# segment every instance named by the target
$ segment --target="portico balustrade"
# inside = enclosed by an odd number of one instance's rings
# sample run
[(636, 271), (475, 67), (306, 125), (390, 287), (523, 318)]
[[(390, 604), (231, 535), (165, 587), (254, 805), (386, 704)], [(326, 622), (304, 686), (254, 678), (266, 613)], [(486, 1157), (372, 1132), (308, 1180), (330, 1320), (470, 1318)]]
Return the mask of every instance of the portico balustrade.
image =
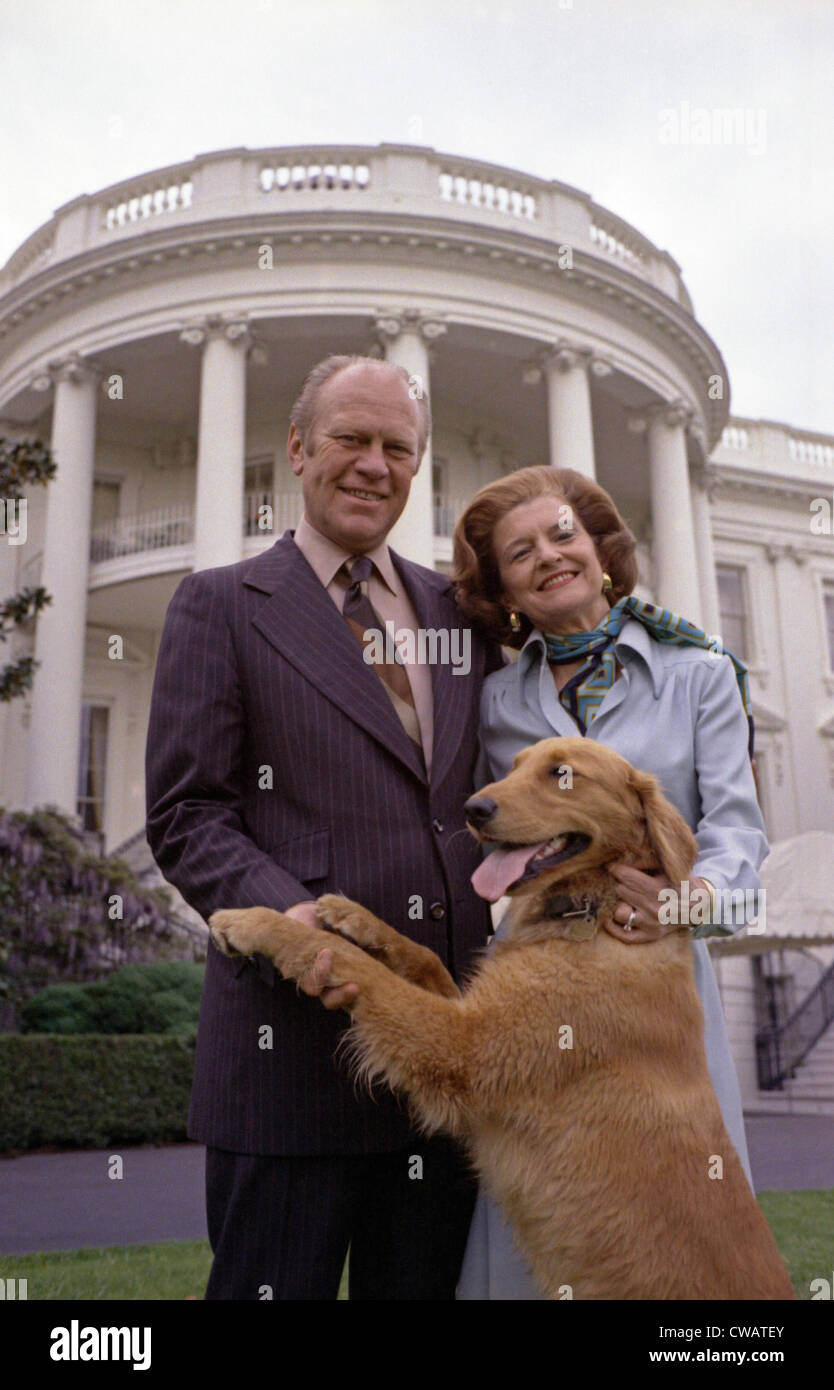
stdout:
[(149, 228), (179, 228), (239, 219), (243, 216), (279, 212), (338, 211), (443, 217), (488, 229), (511, 223), (514, 230), (612, 262), (672, 297), (691, 314), (691, 302), (675, 260), (628, 223), (569, 185), (477, 160), (444, 154), (427, 147), (384, 144), (377, 146), (314, 146), (220, 151), (140, 175), (68, 203), (23, 243), (0, 274), (0, 291), (12, 288), (32, 275), (86, 252), (101, 250), (145, 234)]

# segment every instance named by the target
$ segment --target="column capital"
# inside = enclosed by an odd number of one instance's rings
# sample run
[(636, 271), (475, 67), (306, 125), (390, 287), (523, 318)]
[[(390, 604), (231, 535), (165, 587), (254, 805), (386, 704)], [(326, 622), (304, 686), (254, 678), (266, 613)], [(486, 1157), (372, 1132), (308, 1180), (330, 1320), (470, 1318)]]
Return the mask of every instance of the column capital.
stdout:
[(565, 340), (560, 340), (544, 350), (541, 356), (542, 364), (545, 368), (550, 367), (564, 373), (579, 367), (588, 368), (593, 351), (590, 347)]
[(377, 312), (374, 324), (376, 332), (384, 339), (395, 339), (406, 333), (413, 333), (429, 344), (447, 333), (447, 325), (436, 316), (414, 309), (404, 309), (395, 313)]
[(648, 411), (643, 412), (648, 415), (650, 424), (659, 421), (669, 428), (682, 427), (686, 429), (690, 427), (695, 417), (694, 408), (681, 397), (668, 401), (658, 402), (652, 405)]
[(781, 559), (791, 559), (797, 566), (801, 567), (807, 563), (807, 555), (793, 543), (779, 543), (767, 542), (764, 548), (767, 559), (772, 565)]
[(598, 377), (604, 377), (612, 374), (613, 368), (610, 362), (588, 345), (564, 339), (560, 339), (542, 347), (536, 354), (522, 366), (522, 379), (525, 385), (537, 385), (549, 370), (564, 373), (580, 367)]
[(637, 434), (645, 433), (652, 424), (659, 422), (670, 428), (682, 425), (685, 429), (698, 428), (695, 409), (682, 398), (676, 398), (670, 401), (651, 402), (644, 406), (628, 408), (626, 412), (628, 432)]
[(180, 340), (192, 346), (202, 346), (212, 338), (224, 337), (230, 343), (239, 345), (248, 349), (253, 341), (248, 315), (234, 314), (201, 315), (188, 323), (179, 332)]
[(35, 391), (44, 392), (63, 381), (68, 381), (74, 384), (97, 383), (102, 379), (105, 373), (103, 367), (78, 353), (71, 353), (63, 358), (50, 360), (31, 380), (30, 385)]

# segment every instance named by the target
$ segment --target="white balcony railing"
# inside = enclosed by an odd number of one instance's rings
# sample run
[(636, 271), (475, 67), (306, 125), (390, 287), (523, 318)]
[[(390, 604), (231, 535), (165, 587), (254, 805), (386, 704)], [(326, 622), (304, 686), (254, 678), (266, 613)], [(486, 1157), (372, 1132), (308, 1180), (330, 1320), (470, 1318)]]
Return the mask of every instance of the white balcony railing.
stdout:
[(91, 533), (90, 560), (94, 563), (124, 556), (191, 544), (193, 540), (193, 522), (194, 510), (192, 504), (181, 504), (130, 517), (120, 518), (96, 526)]
[[(194, 505), (185, 503), (129, 517), (119, 518), (96, 526), (91, 533), (90, 560), (95, 564), (122, 557), (192, 545), (194, 538)], [(274, 538), (297, 525), (303, 509), (303, 497), (298, 493), (276, 493), (265, 490), (243, 495), (243, 536)], [(433, 507), (434, 534), (439, 537), (451, 538), (457, 520), (469, 499), (435, 493)]]
[(303, 499), (300, 493), (275, 493), (267, 490), (244, 494), (244, 514), (243, 527), (245, 536), (267, 536), (271, 534), (276, 538), (297, 525), (303, 511)]

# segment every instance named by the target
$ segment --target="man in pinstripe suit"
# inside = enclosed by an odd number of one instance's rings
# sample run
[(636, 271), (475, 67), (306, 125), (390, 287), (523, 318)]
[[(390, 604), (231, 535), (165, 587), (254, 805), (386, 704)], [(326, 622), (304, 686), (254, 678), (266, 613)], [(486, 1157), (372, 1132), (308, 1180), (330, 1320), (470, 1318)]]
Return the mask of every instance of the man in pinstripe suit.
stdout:
[[(401, 629), (465, 629), (446, 579), (389, 551), (385, 538), (403, 509), (429, 433), (428, 403), (402, 369), (370, 359), (330, 358), (312, 371), (293, 410), (287, 452), (304, 490), (305, 513), (298, 527), (254, 559), (188, 575), (169, 606), (158, 657), (147, 744), (147, 836), (160, 869), (204, 919), (219, 908), (268, 905), (308, 920), (317, 895), (341, 891), (435, 952), (459, 976), (488, 935), (490, 920), (468, 883), (480, 855), (464, 827), (463, 803), (473, 789), (480, 684), (501, 657), (470, 632), (471, 667), (466, 675), (448, 665), (408, 666), (412, 730), (346, 620), (351, 557), (370, 557), (374, 567), (362, 591), (377, 616)], [(337, 1006), (351, 998), (351, 988), (323, 991), (327, 1008), (279, 978), (265, 959), (231, 960), (209, 945), (188, 1134), (207, 1146), (207, 1208), (214, 1259), (206, 1298), (334, 1299), (349, 1244), (351, 1299), (452, 1299), (474, 1198), (473, 1181), (458, 1151), (442, 1137), (428, 1140), (411, 1130), (404, 1104), (382, 1089), (361, 1097), (332, 1055), (349, 1020)], [(324, 977), (319, 970), (307, 990), (320, 993)]]

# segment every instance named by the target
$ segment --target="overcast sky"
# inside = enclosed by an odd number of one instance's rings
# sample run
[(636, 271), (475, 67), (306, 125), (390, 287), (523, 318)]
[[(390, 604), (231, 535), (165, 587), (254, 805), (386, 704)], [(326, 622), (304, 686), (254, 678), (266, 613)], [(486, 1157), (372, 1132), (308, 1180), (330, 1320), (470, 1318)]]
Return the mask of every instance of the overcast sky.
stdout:
[[(720, 345), (730, 371), (733, 412), (834, 432), (834, 0), (342, 0), (0, 0), (3, 71), (0, 87), (0, 263), (63, 202), (119, 180), (214, 149), (305, 143), (414, 143), (480, 158), (574, 185), (633, 224), (680, 263), (700, 321)], [(744, 112), (744, 138), (705, 143), (704, 115), (720, 109)]]

